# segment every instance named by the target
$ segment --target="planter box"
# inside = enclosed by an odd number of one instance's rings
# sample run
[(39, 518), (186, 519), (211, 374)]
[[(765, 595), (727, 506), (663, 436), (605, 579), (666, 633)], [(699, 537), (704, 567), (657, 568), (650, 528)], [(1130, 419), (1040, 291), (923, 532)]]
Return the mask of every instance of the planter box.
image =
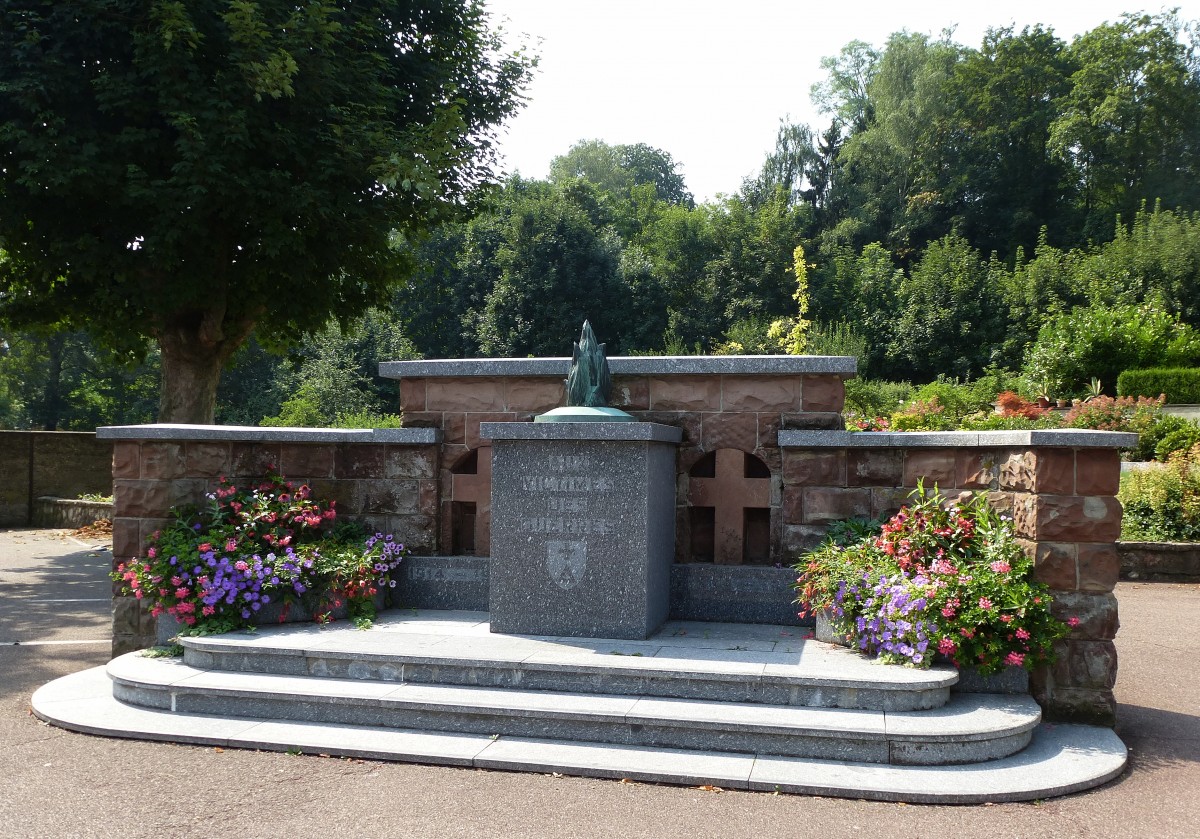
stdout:
[[(951, 688), (952, 692), (973, 693), (1014, 694), (1021, 695), (1029, 693), (1029, 672), (1022, 667), (1009, 667), (997, 673), (984, 676), (973, 668), (959, 668), (959, 682)], [(820, 612), (816, 614), (815, 636), (818, 641), (835, 644), (850, 648), (851, 644), (847, 638), (835, 632), (827, 613)], [(935, 660), (941, 663), (949, 663), (939, 654)]]

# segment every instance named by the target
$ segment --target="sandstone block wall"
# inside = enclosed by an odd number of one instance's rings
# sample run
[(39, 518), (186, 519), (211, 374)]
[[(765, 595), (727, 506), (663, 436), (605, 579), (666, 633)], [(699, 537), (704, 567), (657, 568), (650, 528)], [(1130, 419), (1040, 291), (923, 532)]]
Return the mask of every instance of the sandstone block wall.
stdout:
[[(372, 443), (303, 442), (305, 432), (292, 432), (299, 440), (273, 441), (118, 439), (113, 443), (112, 468), (114, 492), (113, 564), (118, 564), (143, 555), (152, 533), (170, 523), (172, 506), (198, 504), (217, 487), (222, 476), (238, 482), (259, 478), (271, 467), (295, 482), (310, 484), (320, 498), (336, 500), (339, 514), (363, 521), (371, 527), (390, 533), (417, 553), (437, 551), (437, 513), (439, 454), (437, 443), (419, 445)], [(113, 655), (155, 644), (155, 620), (134, 598), (120, 596), (120, 584), (114, 584)]]

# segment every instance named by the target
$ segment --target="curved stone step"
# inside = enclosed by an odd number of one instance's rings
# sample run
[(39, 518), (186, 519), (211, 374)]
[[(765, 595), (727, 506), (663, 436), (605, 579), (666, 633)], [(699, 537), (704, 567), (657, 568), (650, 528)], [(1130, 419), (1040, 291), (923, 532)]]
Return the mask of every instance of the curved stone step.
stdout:
[(897, 712), (720, 702), (703, 700), (385, 682), (200, 670), (173, 659), (147, 658), (131, 652), (107, 665), (116, 698), (127, 703), (182, 713), (263, 718), (554, 739), (643, 746), (767, 754), (879, 763), (946, 764), (977, 762), (1007, 756), (1025, 747), (1041, 713), (1032, 698), (962, 693), (937, 710)]
[(988, 762), (944, 767), (889, 765), (571, 742), (542, 738), (492, 737), (472, 734), (445, 734), (365, 727), (187, 715), (130, 706), (115, 700), (103, 666), (54, 680), (34, 693), (32, 707), (40, 718), (66, 729), (101, 735), (229, 747), (327, 754), (362, 758), (586, 776), (689, 785), (711, 784), (722, 787), (918, 803), (979, 803), (1035, 800), (1068, 794), (1103, 784), (1121, 774), (1127, 759), (1126, 748), (1110, 729), (1075, 725), (1038, 726), (1029, 747), (1016, 755)]
[(917, 710), (944, 706), (959, 675), (951, 666), (936, 666), (927, 670), (876, 665), (853, 651), (811, 640), (797, 627), (671, 621), (648, 641), (517, 636), (489, 633), (486, 613), (386, 613), (366, 632), (347, 626), (288, 625), (213, 636), (181, 638), (185, 663), (203, 669), (402, 682), (699, 699), (718, 701), (871, 710)]

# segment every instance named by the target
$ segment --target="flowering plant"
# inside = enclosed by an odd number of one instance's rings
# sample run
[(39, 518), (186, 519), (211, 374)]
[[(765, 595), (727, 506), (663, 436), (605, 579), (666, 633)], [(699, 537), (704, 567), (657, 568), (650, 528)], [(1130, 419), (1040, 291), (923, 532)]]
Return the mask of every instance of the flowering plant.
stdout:
[(985, 675), (1010, 665), (1031, 668), (1053, 660), (1052, 642), (1066, 634), (1066, 626), (1051, 615), (1049, 589), (1032, 579), (1032, 562), (1016, 542), (1007, 516), (999, 514), (981, 493), (952, 504), (935, 489), (930, 494), (919, 484), (908, 505), (885, 523), (846, 523), (832, 529), (829, 540), (798, 563), (796, 587), (803, 614), (827, 611), (835, 631), (860, 650), (885, 662), (928, 668), (937, 652), (959, 666), (972, 666)]
[(889, 431), (892, 425), (887, 417), (863, 415), (851, 410), (846, 412), (845, 417), (846, 429), (850, 431)]
[(374, 597), (382, 588), (396, 586), (392, 574), (406, 554), (404, 546), (381, 533), (368, 536), (356, 523), (336, 521), (335, 501), (324, 503), (314, 498), (310, 486), (293, 484), (277, 474), (269, 474), (261, 480), (242, 487), (223, 478), (202, 508), (177, 510), (174, 523), (153, 535), (145, 557), (119, 565), (112, 578), (124, 584), (123, 592), (150, 602), (152, 615), (169, 614), (196, 631), (222, 631), (250, 624), (261, 610), (272, 603), (282, 605), (280, 620), (286, 619), (288, 608), (299, 600), (327, 621), (331, 610), (345, 602), (352, 618), (370, 621), (374, 616)]

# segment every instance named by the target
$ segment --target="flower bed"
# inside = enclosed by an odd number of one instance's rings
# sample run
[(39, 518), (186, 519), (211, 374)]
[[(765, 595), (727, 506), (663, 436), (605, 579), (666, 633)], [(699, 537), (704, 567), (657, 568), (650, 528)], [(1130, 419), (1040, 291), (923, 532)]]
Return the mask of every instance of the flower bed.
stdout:
[(204, 508), (175, 510), (176, 522), (155, 534), (144, 557), (118, 566), (112, 577), (124, 585), (124, 592), (150, 603), (153, 616), (170, 615), (191, 633), (221, 632), (261, 622), (261, 616), (273, 614), (283, 621), (295, 604), (324, 623), (344, 608), (350, 618), (364, 623), (374, 619), (377, 596), (397, 584), (392, 575), (406, 554), (404, 546), (383, 533), (368, 534), (354, 522), (337, 522), (336, 502), (316, 500), (307, 484), (296, 486), (279, 475), (269, 474), (260, 481), (241, 487), (223, 479)]
[(833, 631), (847, 639), (851, 646), (886, 663), (928, 668), (938, 654), (963, 667), (972, 667), (985, 676), (1009, 667), (1033, 668), (1053, 660), (1052, 643), (1066, 634), (1067, 626), (1050, 614), (1051, 598), (1047, 587), (1032, 580), (1032, 561), (1016, 542), (1009, 520), (991, 507), (984, 492), (953, 504), (935, 489), (929, 494), (920, 484), (911, 496), (912, 502), (885, 523), (844, 522), (832, 528), (829, 540), (796, 565), (798, 601), (803, 613), (827, 610)]

